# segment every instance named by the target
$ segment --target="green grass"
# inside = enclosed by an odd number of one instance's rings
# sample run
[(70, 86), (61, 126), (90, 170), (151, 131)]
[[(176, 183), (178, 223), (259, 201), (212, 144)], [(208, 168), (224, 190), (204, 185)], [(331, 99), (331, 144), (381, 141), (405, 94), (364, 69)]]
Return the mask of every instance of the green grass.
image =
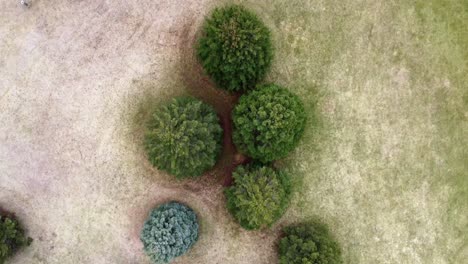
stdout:
[(468, 2), (463, 0), (443, 1), (331, 1), (279, 0), (275, 1), (238, 1), (257, 11), (272, 29), (275, 41), (276, 53), (273, 68), (268, 80), (288, 87), (304, 99), (309, 115), (309, 124), (302, 144), (286, 162), (300, 188), (286, 222), (317, 217), (328, 223), (342, 245), (346, 263), (461, 263), (468, 255), (468, 220), (466, 214), (468, 210), (468, 121), (468, 66)]

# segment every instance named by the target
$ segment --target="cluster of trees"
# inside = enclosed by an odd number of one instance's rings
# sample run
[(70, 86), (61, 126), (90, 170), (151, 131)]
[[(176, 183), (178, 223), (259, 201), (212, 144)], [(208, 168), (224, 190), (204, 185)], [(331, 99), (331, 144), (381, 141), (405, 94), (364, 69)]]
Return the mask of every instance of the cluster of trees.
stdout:
[[(234, 184), (225, 190), (228, 210), (242, 227), (250, 230), (268, 228), (280, 219), (287, 209), (290, 202), (292, 191), (290, 176), (283, 171), (274, 167), (274, 161), (285, 157), (298, 145), (306, 124), (306, 114), (301, 100), (287, 89), (275, 84), (259, 85), (270, 67), (273, 56), (273, 50), (270, 31), (255, 14), (238, 5), (233, 5), (214, 10), (203, 26), (203, 33), (196, 47), (198, 57), (205, 71), (219, 87), (230, 92), (243, 92), (231, 115), (234, 129), (232, 138), (239, 152), (253, 160), (250, 164), (238, 166), (233, 173)], [(220, 122), (213, 108), (205, 103), (192, 97), (179, 97), (157, 110), (148, 125), (145, 144), (149, 160), (157, 168), (168, 172), (179, 178), (199, 176), (214, 166), (220, 153), (222, 133)], [(198, 237), (198, 225), (196, 216), (192, 209), (176, 202), (160, 206), (152, 211), (141, 233), (141, 238), (146, 252), (155, 263), (166, 263), (183, 254), (195, 243)], [(341, 263), (341, 254), (339, 248), (324, 226), (314, 223), (285, 227), (279, 248), (280, 262), (285, 264), (326, 263), (330, 264)]]
[[(205, 71), (219, 87), (230, 92), (244, 92), (232, 113), (233, 141), (240, 152), (254, 161), (250, 164), (238, 166), (233, 173), (234, 184), (225, 190), (228, 210), (242, 227), (249, 230), (269, 228), (280, 219), (287, 209), (290, 202), (292, 191), (290, 176), (272, 165), (274, 161), (286, 157), (298, 144), (306, 125), (306, 114), (301, 100), (287, 89), (275, 84), (259, 85), (270, 68), (273, 56), (273, 50), (270, 31), (255, 14), (238, 5), (233, 5), (214, 10), (203, 26), (203, 33), (196, 48), (199, 59)], [(148, 125), (145, 140), (145, 147), (149, 161), (157, 168), (180, 178), (199, 176), (214, 166), (221, 152), (222, 130), (218, 116), (211, 106), (193, 97), (177, 97), (154, 112)], [(187, 252), (198, 241), (199, 227), (196, 213), (186, 205), (176, 202), (169, 202), (153, 209), (146, 220), (140, 235), (145, 251), (154, 263), (167, 263)], [(340, 248), (325, 226), (314, 222), (285, 227), (279, 246), (280, 264), (342, 264)], [(16, 219), (0, 215), (0, 264), (20, 248), (29, 245), (33, 239), (27, 237)]]

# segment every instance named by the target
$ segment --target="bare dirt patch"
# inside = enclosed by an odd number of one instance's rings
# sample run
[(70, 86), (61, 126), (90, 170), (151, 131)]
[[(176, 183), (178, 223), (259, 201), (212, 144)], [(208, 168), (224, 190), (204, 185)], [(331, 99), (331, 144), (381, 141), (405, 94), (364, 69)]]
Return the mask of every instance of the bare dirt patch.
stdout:
[[(2, 122), (0, 129), (0, 205), (6, 209), (16, 212), (35, 240), (33, 244), (15, 257), (10, 263), (148, 263), (139, 240), (139, 231), (150, 209), (162, 202), (174, 199), (187, 203), (197, 211), (202, 222), (200, 241), (187, 256), (181, 258), (174, 263), (271, 263), (275, 255), (273, 245), (276, 232), (247, 232), (240, 229), (226, 212), (222, 190), (223, 176), (217, 178), (207, 175), (199, 179), (185, 182), (173, 182), (168, 175), (154, 170), (147, 161), (141, 148), (141, 126), (134, 124), (144, 120), (147, 109), (172, 96), (193, 91), (195, 86), (189, 85), (182, 59), (186, 36), (197, 27), (209, 5), (208, 1), (123, 1), (103, 2), (87, 1), (50, 3), (38, 0), (28, 9), (23, 9), (13, 0), (1, 4), (0, 49), (4, 55), (0, 59), (0, 118)], [(229, 110), (220, 113), (226, 125)], [(218, 109), (219, 103), (205, 98)]]

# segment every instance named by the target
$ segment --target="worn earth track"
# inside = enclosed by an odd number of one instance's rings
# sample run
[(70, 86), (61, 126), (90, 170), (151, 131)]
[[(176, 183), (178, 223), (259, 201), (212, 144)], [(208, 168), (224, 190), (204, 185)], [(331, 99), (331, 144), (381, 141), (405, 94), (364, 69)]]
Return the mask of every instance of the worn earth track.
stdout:
[(189, 92), (194, 96), (201, 99), (214, 107), (219, 115), (224, 134), (223, 135), (223, 148), (221, 158), (217, 165), (211, 173), (215, 178), (222, 178), (224, 187), (232, 184), (232, 173), (236, 166), (249, 162), (249, 159), (237, 151), (232, 139), (233, 123), (232, 125), (231, 113), (242, 93), (230, 93), (216, 87), (212, 80), (207, 77), (198, 61), (194, 48), (201, 34), (199, 25), (196, 23), (191, 27), (187, 27), (187, 32), (185, 32), (181, 47), (181, 52), (182, 64), (184, 75), (184, 81)]

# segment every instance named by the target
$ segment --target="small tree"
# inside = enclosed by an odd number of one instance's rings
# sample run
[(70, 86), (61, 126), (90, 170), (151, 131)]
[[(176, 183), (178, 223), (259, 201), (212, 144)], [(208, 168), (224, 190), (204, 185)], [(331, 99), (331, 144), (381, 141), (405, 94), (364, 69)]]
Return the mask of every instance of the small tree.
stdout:
[(214, 10), (210, 18), (207, 19), (203, 28), (203, 35), (200, 39), (198, 44), (197, 51), (199, 58), (205, 70), (220, 87), (229, 91), (244, 91), (254, 87), (265, 75), (271, 64), (273, 53), (269, 30), (257, 16), (241, 6), (235, 5), (219, 8)]
[(290, 180), (285, 173), (275, 170), (271, 167), (259, 165), (250, 165), (244, 166), (240, 165), (233, 173), (234, 183), (232, 187), (226, 189), (227, 205), (228, 209), (240, 224), (243, 227), (247, 229), (256, 229), (268, 227), (275, 223), (284, 213), (289, 204), (291, 193), (291, 185)]
[(303, 105), (299, 98), (287, 90), (277, 85), (272, 84), (261, 86), (257, 89), (241, 97), (238, 104), (234, 109), (232, 114), (234, 127), (233, 140), (240, 151), (250, 156), (263, 162), (268, 162), (285, 157), (288, 153), (296, 147), (303, 133), (306, 121), (306, 117)]
[(151, 212), (145, 223), (140, 236), (144, 246), (144, 250), (154, 263), (168, 263), (175, 258), (184, 254), (194, 245), (198, 238), (199, 227), (196, 215), (193, 210), (186, 206), (176, 202), (171, 202), (162, 205)]
[(317, 222), (312, 222), (284, 228), (284, 237), (281, 239), (279, 248), (280, 264), (341, 264), (342, 263), (341, 251), (338, 245), (329, 233), (327, 227)]
[(22, 247), (31, 245), (32, 239), (25, 236), (23, 229), (20, 226), (17, 220), (11, 217), (5, 216), (0, 216), (0, 264), (5, 263), (6, 259), (10, 257)]
[(190, 97), (180, 97), (175, 99), (170, 103), (159, 109), (154, 113), (148, 125), (148, 130), (146, 135), (145, 146), (150, 162), (159, 169), (164, 170), (180, 178), (192, 176), (198, 176), (215, 165), (216, 161), (221, 149), (222, 131), (218, 118), (213, 108), (197, 99)]

